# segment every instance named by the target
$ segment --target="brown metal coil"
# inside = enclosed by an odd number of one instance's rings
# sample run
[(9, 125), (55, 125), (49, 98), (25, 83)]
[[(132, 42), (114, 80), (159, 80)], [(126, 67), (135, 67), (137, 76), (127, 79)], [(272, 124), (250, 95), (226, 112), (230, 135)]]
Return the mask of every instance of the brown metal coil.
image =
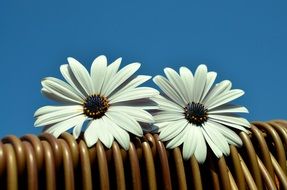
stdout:
[(0, 189), (6, 189), (10, 190), (23, 189), (33, 190), (40, 189), (64, 189), (68, 190), (81, 189), (87, 190), (98, 189), (106, 190), (111, 189), (163, 189), (167, 190), (176, 189), (194, 189), (198, 190), (205, 189), (243, 190), (248, 189), (287, 189), (287, 120), (275, 120), (267, 122), (253, 122), (249, 134), (241, 132), (240, 137), (244, 144), (240, 148), (230, 145), (230, 155), (217, 159), (209, 149), (206, 162), (200, 165), (193, 156), (187, 161), (183, 160), (180, 147), (170, 150), (165, 148), (165, 144), (159, 140), (158, 134), (147, 134), (142, 138), (132, 137), (129, 150), (125, 151), (115, 141), (110, 149), (105, 148), (103, 144), (99, 142), (89, 149), (82, 138), (75, 140), (71, 134), (67, 133), (62, 134), (58, 139), (47, 133), (42, 134), (38, 137), (34, 135), (26, 135), (21, 138), (13, 136), (7, 136), (0, 141)]

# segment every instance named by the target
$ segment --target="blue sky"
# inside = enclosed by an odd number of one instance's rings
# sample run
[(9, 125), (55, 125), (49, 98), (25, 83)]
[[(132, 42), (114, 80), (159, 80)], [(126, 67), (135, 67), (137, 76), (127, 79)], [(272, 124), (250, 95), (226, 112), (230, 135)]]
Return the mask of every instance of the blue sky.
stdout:
[[(0, 1), (0, 61), (1, 69), (0, 82), (1, 92), (0, 137), (10, 134), (21, 136), (28, 133), (38, 134), (42, 131), (33, 127), (34, 120), (33, 114), (36, 109), (41, 106), (54, 103), (43, 97), (40, 92), (40, 82), (42, 78), (49, 76), (60, 77), (59, 65), (67, 63), (66, 58), (71, 56), (81, 61), (86, 67), (90, 67), (92, 60), (99, 55), (104, 54), (111, 61), (119, 57), (123, 57), (123, 65), (136, 61), (141, 62), (142, 66), (138, 74), (146, 74), (154, 76), (158, 74), (163, 74), (164, 67), (171, 67), (177, 70), (181, 66), (186, 66), (193, 70), (201, 63), (206, 64), (210, 70), (216, 71), (218, 75), (217, 82), (226, 79), (233, 81), (233, 87), (243, 89), (247, 94), (235, 102), (249, 108), (250, 114), (244, 116), (250, 120), (268, 120), (278, 118), (287, 118), (286, 110), (287, 104), (286, 96), (287, 48), (287, 1), (160, 1), (109, 1), (109, 3), (92, 1), (50, 1), (46, 2), (34, 1)], [(146, 84), (154, 86), (151, 81)]]

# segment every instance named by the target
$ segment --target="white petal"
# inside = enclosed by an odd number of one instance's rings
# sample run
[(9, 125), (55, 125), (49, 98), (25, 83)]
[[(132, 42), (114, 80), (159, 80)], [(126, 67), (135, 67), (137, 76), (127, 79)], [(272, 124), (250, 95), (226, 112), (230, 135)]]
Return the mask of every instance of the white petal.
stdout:
[(183, 154), (183, 158), (186, 160), (190, 159), (190, 158), (194, 153), (198, 142), (197, 141), (197, 137), (194, 132), (196, 126), (189, 124), (187, 127), (186, 132), (184, 133), (186, 133), (184, 138), (185, 140), (183, 144), (183, 151), (182, 149)]
[(63, 117), (59, 117), (48, 120), (44, 122), (38, 123), (40, 122), (36, 120), (34, 125), (35, 127), (46, 126), (53, 125), (60, 122), (64, 121), (77, 116), (81, 115), (81, 113), (78, 113), (70, 115)]
[(94, 60), (92, 64), (90, 74), (91, 72), (91, 78), (92, 82), (93, 92), (95, 94), (99, 94), (101, 91), (102, 86), (105, 78), (107, 67), (107, 59), (104, 55), (100, 55), (102, 56), (99, 56)]
[(186, 105), (188, 102), (188, 98), (186, 90), (183, 82), (181, 78), (178, 74), (177, 72), (170, 68), (165, 68), (164, 71), (170, 83), (177, 92), (181, 97), (185, 103)]
[(53, 135), (57, 138), (64, 132), (72, 128), (85, 120), (86, 117), (83, 115), (79, 115), (71, 118), (58, 123), (48, 128), (45, 132), (51, 133)]
[(115, 98), (119, 95), (125, 91), (127, 91), (138, 86), (142, 84), (151, 78), (150, 76), (140, 75), (136, 77), (130, 81), (116, 92), (117, 93), (112, 94), (109, 99), (111, 99)]
[(73, 101), (68, 99), (68, 101), (66, 97), (60, 97), (51, 92), (44, 88), (41, 89), (41, 94), (51, 100), (53, 100), (60, 103), (72, 105), (70, 104), (79, 104), (74, 102)]
[(79, 103), (79, 104), (83, 103), (84, 100), (79, 96), (75, 93), (75, 91), (64, 82), (56, 79), (57, 78), (53, 78), (49, 77), (50, 78), (43, 79), (41, 83), (43, 87), (51, 93), (52, 93), (56, 96), (60, 96), (59, 97), (71, 102), (75, 103)]
[(212, 127), (223, 135), (226, 139), (229, 144), (232, 144), (238, 146), (242, 146), (242, 141), (238, 135), (232, 130), (219, 123), (214, 122), (212, 121), (208, 121), (209, 124), (213, 124)]
[(54, 82), (52, 83), (56, 83), (61, 86), (63, 86), (61, 87), (67, 89), (73, 93), (72, 96), (76, 96), (76, 98), (77, 98), (81, 101), (83, 101), (85, 98), (79, 91), (69, 84), (59, 79), (52, 77), (47, 77), (42, 81), (46, 80)]
[(163, 77), (158, 75), (153, 78), (153, 80), (158, 87), (159, 85), (159, 87), (164, 93), (165, 94), (172, 100), (176, 103), (183, 107), (185, 106), (185, 103), (178, 93), (176, 92), (167, 79)]
[(138, 86), (151, 79), (152, 78), (151, 76), (143, 75), (139, 75), (137, 76), (132, 80), (125, 86), (120, 90), (126, 90), (126, 89), (138, 87)]
[(216, 98), (216, 97), (222, 93), (223, 93), (231, 89), (232, 84), (229, 80), (225, 80), (221, 82), (212, 87), (210, 91), (202, 101), (203, 104), (208, 105), (209, 105), (211, 101)]
[(229, 123), (233, 123), (237, 125), (239, 125), (250, 128), (250, 124), (245, 118), (239, 117), (235, 115), (226, 115), (220, 114), (222, 115), (218, 115), (212, 114), (214, 115), (210, 115), (207, 117), (212, 118), (220, 121), (224, 121)]
[(114, 77), (110, 79), (111, 81), (111, 82), (107, 87), (107, 91), (102, 93), (106, 96), (108, 96), (115, 90), (123, 83), (129, 78), (139, 69), (141, 64), (139, 63), (134, 63), (130, 64), (121, 69)]
[(75, 117), (74, 117), (69, 120), (63, 121), (61, 126), (57, 127), (53, 133), (52, 133), (56, 138), (62, 134), (64, 132), (70, 129), (75, 126), (80, 125), (85, 121), (86, 117), (84, 115), (80, 115)]
[(89, 122), (87, 128), (84, 133), (84, 138), (87, 145), (89, 147), (93, 146), (98, 140), (98, 129), (94, 126), (96, 126), (96, 123), (100, 120), (93, 120)]
[[(38, 116), (53, 112), (66, 109), (72, 109), (75, 107), (73, 106), (45, 106), (41, 107), (35, 111), (34, 116), (34, 117), (38, 117)], [(75, 106), (78, 107), (78, 106), (79, 105)]]
[(206, 159), (207, 151), (207, 147), (202, 133), (200, 127), (195, 127), (194, 134), (195, 132), (194, 136), (197, 136), (197, 146), (194, 154), (195, 156), (195, 157), (199, 163), (203, 163)]
[(108, 128), (109, 128), (108, 123), (104, 122), (105, 121), (101, 118), (96, 120), (99, 120), (97, 121), (99, 122), (95, 123), (95, 127), (98, 131), (98, 133), (97, 134), (100, 140), (107, 148), (111, 148), (112, 144), (112, 143), (114, 139)]
[(229, 155), (230, 151), (229, 145), (228, 144), (225, 138), (221, 133), (214, 129), (212, 124), (211, 122), (207, 122), (203, 127), (203, 128), (206, 132), (210, 138), (219, 149), (224, 155)]
[(159, 135), (159, 138), (163, 141), (167, 141), (173, 138), (183, 131), (185, 127), (186, 127), (188, 123), (187, 120), (180, 120), (172, 122), (162, 130), (161, 131)]
[(183, 113), (183, 108), (171, 101), (161, 96), (162, 95), (157, 95), (157, 96), (150, 98), (154, 101), (159, 104), (159, 108), (158, 109), (167, 111), (171, 111), (172, 113), (172, 111), (176, 112)]
[(107, 67), (105, 78), (102, 85), (101, 94), (105, 95), (107, 90), (107, 89), (110, 85), (113, 80), (112, 79), (116, 74), (120, 66), (122, 59), (123, 58), (119, 58), (117, 59)]
[(108, 129), (110, 132), (121, 146), (126, 150), (130, 149), (129, 148), (130, 140), (129, 134), (126, 131), (121, 128), (116, 124), (109, 119), (110, 118), (103, 116), (105, 117), (102, 117), (105, 123), (106, 121)]
[(135, 119), (128, 115), (124, 113), (122, 113), (109, 111), (105, 113), (106, 116), (123, 129), (131, 133), (136, 135), (137, 136), (142, 136), (143, 134), (143, 132), (139, 124)]
[[(49, 133), (53, 134), (56, 130), (61, 129), (63, 127), (67, 127), (68, 129), (66, 130), (68, 130), (76, 125), (81, 122), (82, 118), (84, 121), (86, 118), (86, 116), (82, 115), (78, 115), (73, 117), (72, 117), (57, 123), (51, 125), (47, 125), (45, 126), (43, 131)], [(63, 132), (67, 131), (65, 130), (61, 131)], [(58, 134), (57, 138), (59, 136)]]
[(208, 72), (207, 74), (205, 87), (200, 101), (201, 103), (206, 96), (210, 90), (216, 78), (217, 74), (216, 72)]
[(73, 88), (82, 99), (85, 99), (86, 95), (86, 93), (72, 72), (71, 69), (68, 64), (63, 64), (65, 65), (61, 65), (60, 68), (61, 73), (65, 79)]
[(127, 106), (112, 106), (108, 109), (111, 111), (122, 113), (121, 112), (127, 113), (126, 114), (131, 116), (136, 120), (141, 122), (152, 123), (154, 122), (153, 116), (151, 114), (144, 110), (139, 108)]
[(116, 103), (111, 106), (125, 106), (134, 107), (146, 110), (157, 110), (158, 108), (158, 107), (157, 103), (153, 101), (149, 98), (146, 98), (142, 99), (138, 99), (129, 101), (121, 102)]
[(219, 106), (223, 105), (235, 99), (236, 99), (244, 94), (244, 91), (238, 89), (235, 89), (231, 90), (227, 92), (223, 93), (217, 97), (217, 98), (210, 102), (210, 104), (205, 104), (208, 109), (212, 109)]
[(129, 101), (138, 99), (149, 98), (158, 95), (159, 93), (158, 91), (152, 88), (148, 87), (140, 87), (136, 88), (130, 89), (121, 93), (117, 95), (117, 94), (112, 98), (108, 100), (110, 100), (110, 104), (112, 104), (125, 101)]
[(154, 123), (154, 124), (158, 129), (159, 133), (160, 132), (171, 123), (174, 121), (170, 121), (172, 122), (164, 122)]
[(222, 157), (222, 152), (216, 145), (212, 140), (207, 132), (202, 128), (201, 129), (202, 133), (206, 141), (213, 152), (216, 156), (218, 158)]
[(42, 95), (43, 95), (48, 98), (48, 99), (53, 100), (57, 102), (69, 105), (74, 104), (80, 104), (82, 103), (78, 101), (73, 99), (69, 98), (68, 97), (53, 90), (49, 89), (49, 90), (45, 88), (42, 88), (41, 91)]
[(184, 130), (172, 139), (166, 144), (166, 147), (170, 149), (173, 149), (179, 146), (184, 142), (185, 138), (184, 138), (186, 134), (187, 126)]
[(217, 119), (211, 118), (209, 118), (208, 121), (211, 121), (222, 124), (223, 125), (230, 128), (230, 127), (233, 128), (246, 132), (248, 132), (248, 130), (243, 126), (233, 123), (232, 123), (225, 121)]
[(185, 119), (185, 118), (184, 114), (177, 113), (173, 112), (161, 112), (156, 115), (154, 115), (154, 118), (156, 122), (174, 121), (179, 120)]
[(83, 125), (85, 121), (85, 120), (85, 119), (81, 121), (83, 122), (79, 122), (73, 129), (73, 135), (75, 139), (77, 139), (81, 133), (81, 130)]
[(180, 75), (184, 84), (184, 85), (187, 95), (189, 103), (193, 101), (193, 92), (194, 82), (194, 78), (192, 73), (189, 69), (185, 67), (181, 67), (180, 70)]
[(80, 83), (82, 87), (85, 91), (87, 95), (89, 95), (93, 94), (92, 82), (89, 73), (84, 66), (75, 59), (71, 57), (68, 57), (69, 67), (70, 65), (71, 70), (79, 83)]
[(194, 87), (193, 92), (194, 98), (193, 96), (193, 101), (197, 103), (199, 102), (203, 93), (205, 87), (207, 74), (207, 67), (204, 65), (199, 65), (197, 69), (196, 70), (194, 78)]
[(213, 108), (215, 109), (208, 110), (209, 115), (210, 114), (214, 114), (229, 113), (248, 113), (248, 111), (246, 107), (235, 105), (227, 104), (225, 104), (220, 106)]
[(34, 124), (36, 127), (41, 126), (47, 125), (62, 121), (75, 116), (78, 115), (82, 114), (83, 112), (82, 106), (68, 106), (64, 108), (66, 109), (57, 110), (59, 111), (49, 112), (49, 113), (38, 116)]

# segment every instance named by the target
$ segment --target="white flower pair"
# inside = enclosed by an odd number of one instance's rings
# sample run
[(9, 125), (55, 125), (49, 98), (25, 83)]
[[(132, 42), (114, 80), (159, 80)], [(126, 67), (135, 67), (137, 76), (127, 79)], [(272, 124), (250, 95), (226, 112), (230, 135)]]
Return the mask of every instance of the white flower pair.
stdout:
[(183, 157), (188, 160), (193, 154), (200, 163), (205, 161), (207, 150), (206, 142), (217, 157), (229, 154), (229, 144), (240, 146), (242, 142), (238, 135), (232, 129), (246, 132), (250, 124), (246, 119), (240, 117), (234, 113), (247, 112), (247, 108), (228, 104), (245, 93), (241, 90), (231, 90), (231, 81), (223, 81), (213, 86), (216, 76), (216, 72), (208, 72), (205, 65), (200, 65), (197, 69), (194, 76), (190, 70), (182, 66), (179, 73), (167, 67), (164, 71), (167, 77), (157, 76), (152, 79), (163, 92), (161, 97), (158, 91), (151, 87), (138, 87), (152, 77), (143, 75), (133, 76), (140, 67), (140, 63), (132, 63), (119, 70), (121, 58), (108, 65), (106, 56), (98, 56), (93, 62), (89, 73), (83, 65), (73, 58), (68, 58), (69, 63), (59, 68), (66, 82), (52, 77), (48, 77), (42, 80), (42, 93), (49, 98), (64, 104), (60, 106), (45, 106), (38, 109), (34, 114), (36, 118), (35, 127), (46, 126), (45, 131), (57, 137), (67, 130), (72, 129), (74, 137), (78, 138), (86, 121), (87, 125), (84, 134), (84, 138), (88, 146), (92, 146), (99, 140), (109, 149), (114, 139), (125, 149), (129, 149), (130, 138), (129, 134), (133, 134), (139, 137), (143, 136), (143, 127), (149, 125), (158, 132), (161, 140), (167, 142), (167, 148), (174, 148), (183, 144)]

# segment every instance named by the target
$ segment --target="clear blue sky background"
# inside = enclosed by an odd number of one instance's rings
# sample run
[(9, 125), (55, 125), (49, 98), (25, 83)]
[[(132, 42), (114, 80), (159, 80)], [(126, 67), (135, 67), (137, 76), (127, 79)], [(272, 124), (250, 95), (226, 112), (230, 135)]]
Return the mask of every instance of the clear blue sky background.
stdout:
[(202, 1), (116, 1), (107, 3), (92, 1), (17, 1), (0, 1), (0, 63), (1, 67), (0, 82), (1, 92), (0, 137), (10, 134), (21, 136), (28, 133), (38, 134), (42, 130), (33, 128), (33, 113), (38, 107), (53, 103), (40, 95), (40, 80), (47, 76), (60, 77), (59, 66), (67, 62), (65, 57), (72, 56), (81, 61), (86, 67), (90, 67), (92, 61), (97, 55), (105, 54), (111, 61), (118, 57), (123, 57), (123, 65), (136, 61), (142, 62), (142, 66), (138, 74), (147, 74), (152, 75), (163, 74), (163, 69), (168, 66), (177, 69), (183, 64), (193, 70), (201, 63), (207, 64), (210, 70), (218, 72), (217, 82), (226, 79), (233, 81), (233, 87), (245, 90), (246, 94), (236, 102), (248, 107), (251, 113), (245, 116), (250, 120), (266, 120), (278, 118), (287, 118), (286, 109), (287, 105), (286, 92), (287, 54), (287, 6), (286, 1)]

